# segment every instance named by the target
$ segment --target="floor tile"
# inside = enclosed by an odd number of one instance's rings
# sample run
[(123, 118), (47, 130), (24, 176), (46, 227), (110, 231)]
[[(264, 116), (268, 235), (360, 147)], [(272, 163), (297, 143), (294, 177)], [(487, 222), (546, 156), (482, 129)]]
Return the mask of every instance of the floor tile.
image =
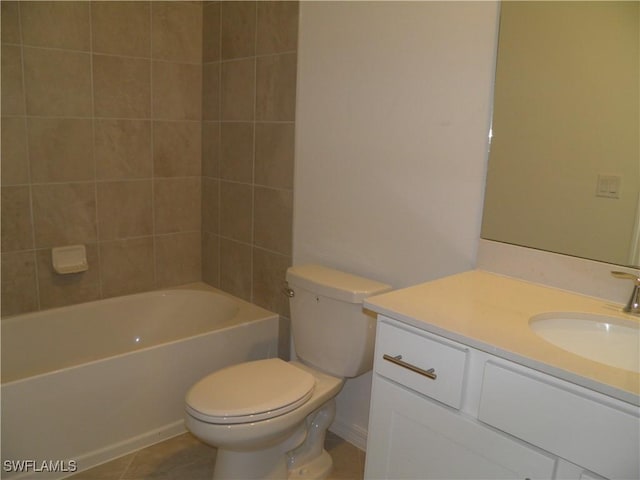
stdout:
[[(212, 476), (215, 463), (215, 449), (199, 441), (188, 432), (167, 440), (69, 477), (70, 480), (209, 480)], [(325, 447), (334, 460), (334, 468), (329, 478), (331, 480), (362, 480), (364, 471), (364, 452), (329, 431), (325, 443)]]

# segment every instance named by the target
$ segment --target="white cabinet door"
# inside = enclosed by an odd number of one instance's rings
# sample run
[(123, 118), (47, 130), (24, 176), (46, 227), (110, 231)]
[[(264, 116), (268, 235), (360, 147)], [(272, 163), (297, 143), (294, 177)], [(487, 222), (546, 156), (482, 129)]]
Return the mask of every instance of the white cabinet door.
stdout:
[(613, 479), (640, 479), (640, 422), (638, 409), (630, 405), (619, 405), (603, 396), (560, 380), (514, 365), (490, 361), (486, 363), (478, 416), (479, 420), (554, 454), (566, 460), (605, 477)]
[(454, 410), (436, 403), (381, 377), (374, 375), (373, 397), (368, 438), (365, 478), (408, 479), (422, 480), (433, 479), (524, 479), (552, 479), (555, 463), (554, 458), (493, 430)]

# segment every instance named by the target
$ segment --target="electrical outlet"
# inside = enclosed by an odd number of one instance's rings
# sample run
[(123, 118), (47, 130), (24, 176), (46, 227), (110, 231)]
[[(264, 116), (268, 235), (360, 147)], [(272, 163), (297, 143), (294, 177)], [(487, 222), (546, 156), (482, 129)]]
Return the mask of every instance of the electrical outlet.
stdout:
[(610, 198), (620, 199), (620, 194), (621, 176), (617, 175), (607, 175), (599, 174), (597, 180), (597, 185), (596, 196), (601, 197)]

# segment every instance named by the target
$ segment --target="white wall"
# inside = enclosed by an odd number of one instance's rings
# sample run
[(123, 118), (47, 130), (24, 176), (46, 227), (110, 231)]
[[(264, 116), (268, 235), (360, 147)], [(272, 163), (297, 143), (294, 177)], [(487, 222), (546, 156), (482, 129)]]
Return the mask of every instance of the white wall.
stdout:
[[(294, 203), (294, 263), (317, 262), (402, 287), (473, 268), (478, 244), (486, 166), (497, 27), (497, 3), (486, 2), (300, 2)], [(367, 429), (371, 374), (349, 381), (338, 399), (338, 416), (333, 429), (361, 446)]]

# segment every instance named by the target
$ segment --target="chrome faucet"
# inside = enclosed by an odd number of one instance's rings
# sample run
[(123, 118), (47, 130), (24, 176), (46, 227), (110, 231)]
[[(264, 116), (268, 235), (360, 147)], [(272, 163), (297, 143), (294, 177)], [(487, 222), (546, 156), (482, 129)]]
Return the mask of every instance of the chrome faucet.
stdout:
[(628, 279), (634, 281), (634, 288), (630, 298), (627, 304), (623, 309), (623, 311), (634, 315), (640, 315), (640, 278), (638, 275), (625, 272), (617, 271), (612, 271), (611, 273), (614, 277), (622, 279)]

